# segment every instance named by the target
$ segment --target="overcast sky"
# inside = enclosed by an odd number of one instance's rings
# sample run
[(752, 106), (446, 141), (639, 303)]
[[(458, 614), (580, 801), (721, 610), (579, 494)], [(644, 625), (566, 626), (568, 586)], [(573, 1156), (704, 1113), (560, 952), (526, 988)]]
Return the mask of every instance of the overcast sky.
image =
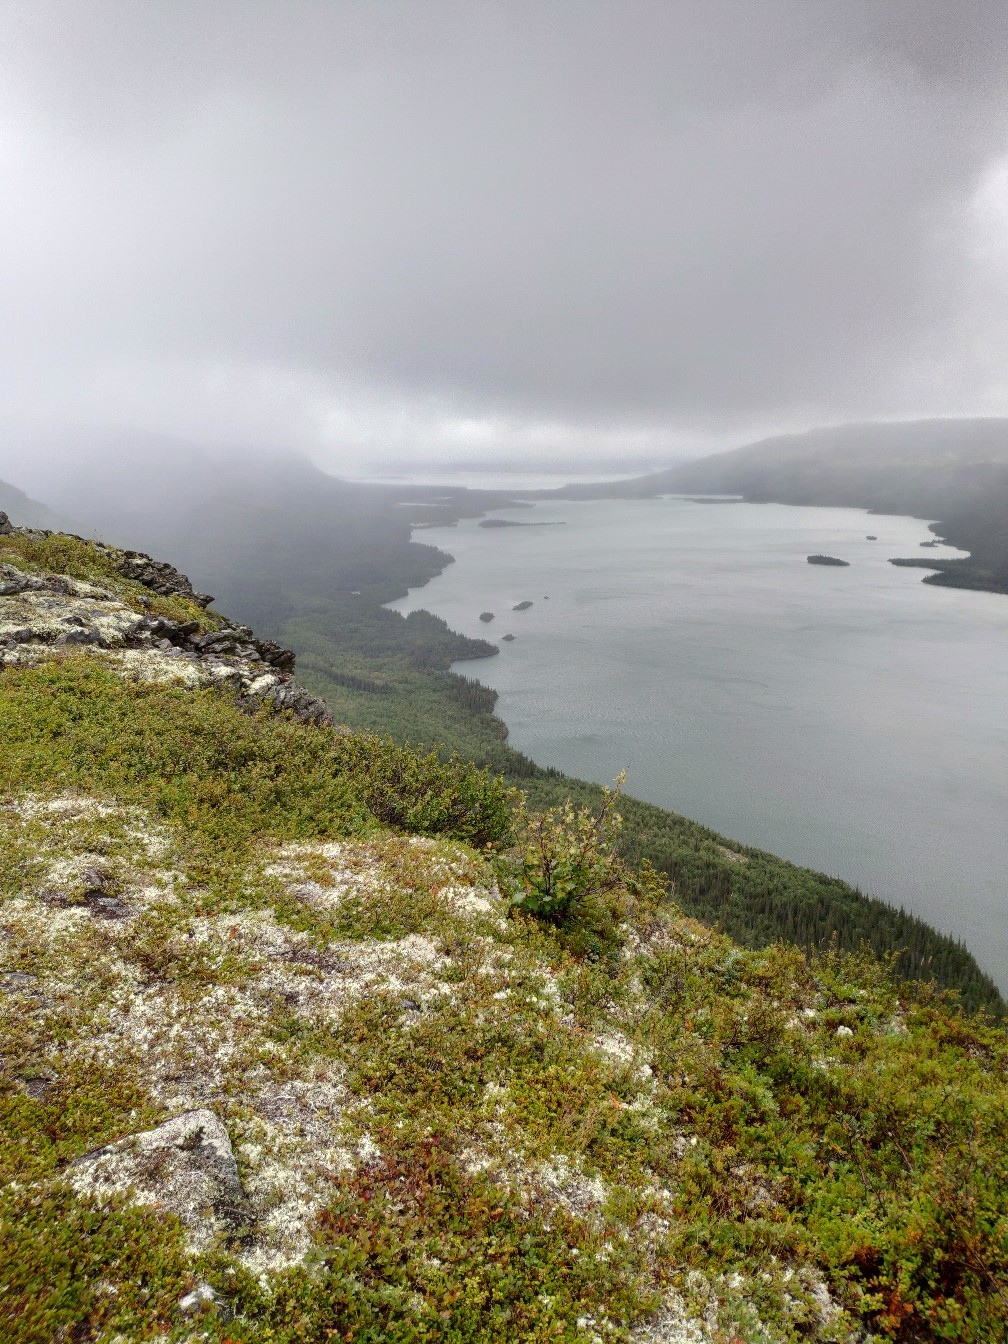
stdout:
[(40, 435), (62, 441), (129, 430), (184, 436), (198, 443), (297, 448), (339, 471), (363, 459), (609, 456), (672, 458), (776, 431), (850, 419), (1008, 413), (1008, 4), (1003, 0), (694, 0), (383, 4), (156, 0), (0, 0), (0, 467)]

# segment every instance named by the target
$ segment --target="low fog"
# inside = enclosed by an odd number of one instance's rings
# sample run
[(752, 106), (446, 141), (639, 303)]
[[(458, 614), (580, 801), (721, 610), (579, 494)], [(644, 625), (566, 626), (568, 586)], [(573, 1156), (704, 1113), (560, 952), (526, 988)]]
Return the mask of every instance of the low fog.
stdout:
[(10, 0), (0, 8), (0, 462), (0, 474), (39, 493), (52, 473), (106, 452), (155, 458), (181, 440), (204, 450), (301, 453), (336, 473), (392, 461), (671, 462), (767, 434), (842, 421), (1008, 413), (1008, 9), (1001, 0), (816, 3), (812, 0), (658, 0), (654, 3), (210, 3)]

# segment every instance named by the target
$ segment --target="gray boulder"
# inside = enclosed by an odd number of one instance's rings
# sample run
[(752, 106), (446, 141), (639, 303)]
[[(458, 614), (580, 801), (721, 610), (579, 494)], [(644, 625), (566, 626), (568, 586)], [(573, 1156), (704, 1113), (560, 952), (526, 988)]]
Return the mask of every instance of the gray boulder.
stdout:
[(137, 1133), (85, 1155), (70, 1166), (68, 1176), (77, 1192), (101, 1197), (113, 1194), (126, 1195), (138, 1203), (156, 1206), (178, 1217), (186, 1231), (191, 1250), (200, 1251), (221, 1234), (234, 1229), (248, 1217), (246, 1201), (227, 1130), (212, 1111), (204, 1108), (186, 1112), (150, 1130)]

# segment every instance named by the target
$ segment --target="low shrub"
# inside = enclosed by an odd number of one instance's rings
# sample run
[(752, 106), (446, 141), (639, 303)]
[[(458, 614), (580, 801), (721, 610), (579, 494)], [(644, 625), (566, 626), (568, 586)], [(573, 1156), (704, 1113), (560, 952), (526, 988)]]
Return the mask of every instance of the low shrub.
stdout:
[[(504, 1339), (533, 1342), (585, 1340), (590, 1320), (620, 1338), (626, 1337), (617, 1323), (638, 1305), (637, 1267), (631, 1257), (615, 1259), (585, 1222), (561, 1210), (548, 1216), (526, 1209), (518, 1196), (479, 1173), (469, 1174), (432, 1137), (412, 1149), (386, 1152), (370, 1166), (345, 1174), (321, 1216), (314, 1265), (287, 1272), (269, 1298), (250, 1281), (240, 1284), (232, 1305), (239, 1318), (230, 1328), (233, 1340), (305, 1341), (353, 1340), (358, 1344), (493, 1344)], [(383, 1136), (383, 1149), (395, 1143), (392, 1133)], [(257, 1322), (247, 1334), (241, 1317)]]
[(498, 863), (498, 878), (514, 905), (540, 918), (558, 921), (590, 896), (600, 894), (619, 885), (626, 872), (614, 849), (622, 821), (615, 805), (624, 776), (620, 774), (614, 790), (605, 790), (601, 806), (594, 812), (585, 807), (576, 810), (571, 800), (540, 813), (529, 812), (524, 795), (518, 795), (515, 806), (515, 845)]
[(507, 840), (512, 831), (515, 796), (500, 777), (455, 754), (443, 760), (436, 751), (425, 754), (409, 746), (397, 746), (391, 738), (352, 733), (338, 739), (335, 751), (343, 769), (357, 780), (369, 811), (383, 824), (419, 834), (446, 834), (479, 847), (496, 846)]
[(126, 681), (88, 654), (73, 654), (29, 667), (7, 668), (0, 676), (0, 719), (6, 728), (0, 747), (0, 791), (77, 789), (143, 804), (168, 823), (186, 828), (193, 854), (202, 846), (209, 867), (220, 867), (263, 838), (300, 841), (357, 834), (377, 822), (416, 833), (448, 836), (481, 846), (503, 843), (511, 827), (511, 795), (502, 781), (469, 762), (396, 746), (390, 739), (350, 734), (337, 728), (308, 728), (289, 715), (263, 710), (250, 716), (221, 693)]

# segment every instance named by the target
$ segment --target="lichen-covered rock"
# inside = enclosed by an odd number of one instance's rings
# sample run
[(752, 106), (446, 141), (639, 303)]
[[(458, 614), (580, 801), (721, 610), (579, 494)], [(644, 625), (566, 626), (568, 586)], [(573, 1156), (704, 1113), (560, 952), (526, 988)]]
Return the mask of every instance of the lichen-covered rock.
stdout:
[(220, 1233), (237, 1225), (246, 1214), (246, 1201), (227, 1130), (211, 1110), (204, 1108), (185, 1112), (150, 1130), (134, 1134), (79, 1158), (69, 1169), (69, 1180), (79, 1193), (106, 1197), (111, 1194), (124, 1195), (140, 1203), (153, 1204), (180, 1218), (192, 1251), (202, 1250)]
[[(62, 574), (27, 572), (10, 563), (0, 563), (0, 666), (36, 662), (67, 646), (85, 646), (126, 673), (144, 681), (176, 682), (195, 689), (209, 686), (232, 692), (248, 710), (267, 703), (312, 724), (333, 723), (326, 703), (293, 681), (294, 654), (273, 641), (258, 638), (248, 626), (233, 624), (207, 629), (197, 620), (182, 621), (139, 611), (107, 588)], [(187, 579), (173, 568), (129, 551), (123, 576), (143, 583), (162, 595), (202, 601)]]
[(0, 644), (26, 646), (80, 644), (109, 648), (122, 647), (143, 629), (144, 618), (110, 593), (92, 585), (57, 575), (41, 577), (24, 573), (9, 564), (0, 565)]

